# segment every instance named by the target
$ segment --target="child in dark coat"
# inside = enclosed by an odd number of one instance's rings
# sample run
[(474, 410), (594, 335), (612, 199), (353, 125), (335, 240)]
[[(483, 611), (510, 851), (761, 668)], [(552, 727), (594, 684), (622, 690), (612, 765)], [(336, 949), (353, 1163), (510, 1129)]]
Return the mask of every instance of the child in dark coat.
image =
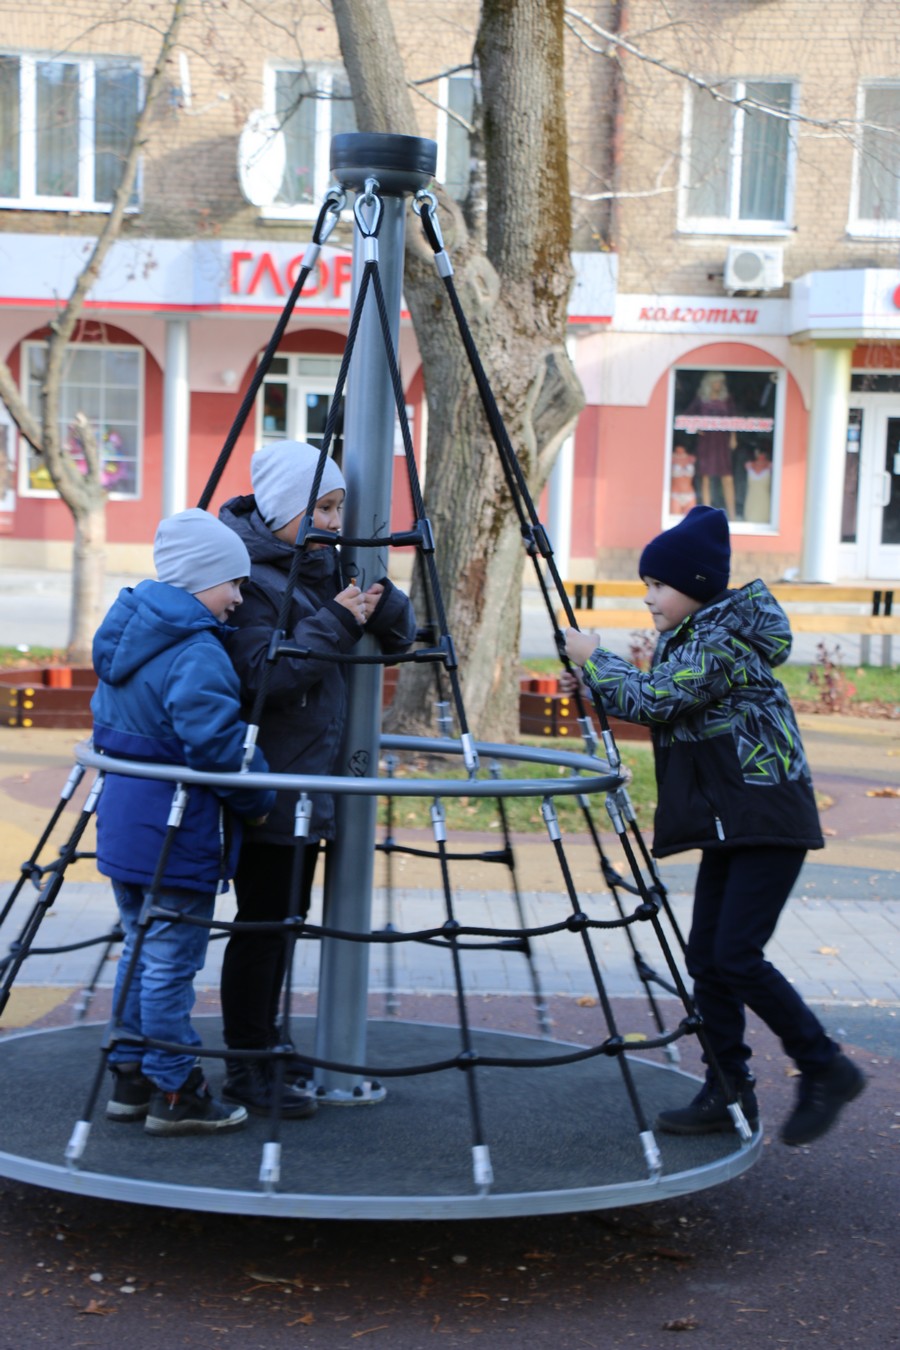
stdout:
[[(94, 748), (101, 754), (213, 772), (238, 772), (242, 766), (246, 726), (240, 719), (239, 682), (222, 643), (227, 621), (241, 603), (241, 584), (251, 568), (248, 553), (238, 537), (205, 511), (192, 508), (163, 521), (157, 530), (153, 554), (159, 578), (122, 590), (94, 637), (93, 660), (100, 681), (92, 700)], [(145, 1036), (186, 1046), (181, 1053), (117, 1042), (108, 1056), (115, 1083), (106, 1116), (117, 1121), (145, 1120), (148, 1133), (176, 1135), (232, 1129), (245, 1123), (247, 1112), (214, 1099), (192, 1048), (202, 1043), (190, 1020), (194, 977), (205, 961), (209, 929), (155, 918), (147, 929), (121, 1011), (120, 1030), (133, 1038)], [(139, 933), (139, 922), (165, 841), (175, 784), (117, 773), (112, 763), (105, 775), (97, 811), (97, 860), (99, 871), (111, 878), (125, 936), (113, 996), (118, 1007)], [(226, 889), (237, 859), (241, 819), (263, 820), (275, 800), (273, 791), (189, 786), (183, 816), (168, 855), (156, 904), (208, 922), (212, 920), (217, 889)], [(250, 769), (265, 773), (266, 759), (256, 750)]]
[[(783, 686), (771, 672), (789, 656), (792, 637), (787, 617), (761, 580), (729, 592), (730, 540), (726, 514), (708, 506), (695, 506), (678, 525), (654, 538), (643, 551), (639, 567), (659, 640), (650, 671), (642, 671), (597, 644), (594, 637), (568, 629), (565, 649), (610, 714), (651, 727), (658, 789), (653, 851), (658, 858), (689, 849), (701, 849), (686, 961), (711, 1048), (737, 1095), (752, 1128), (759, 1119), (745, 1033), (745, 1004), (771, 1028), (800, 1070), (798, 1101), (780, 1133), (785, 1144), (807, 1144), (829, 1130), (841, 1109), (865, 1088), (864, 1075), (829, 1036), (799, 994), (763, 954), (809, 850), (824, 847), (811, 780), (796, 720)], [(661, 1112), (657, 1125), (664, 1131), (687, 1134), (727, 1130), (733, 1127), (718, 1080), (708, 1072), (703, 1088), (687, 1107)]]
[[(346, 666), (315, 656), (316, 652), (350, 653), (365, 631), (375, 634), (385, 652), (404, 652), (415, 640), (416, 624), (409, 598), (385, 577), (363, 590), (343, 578), (339, 553), (329, 544), (311, 540), (302, 551), (298, 578), (292, 593), (286, 629), (289, 642), (314, 654), (308, 658), (280, 657), (272, 668), (257, 739), (275, 773), (337, 775), (347, 707)], [(253, 454), (251, 465), (253, 495), (232, 499), (221, 508), (220, 517), (246, 544), (252, 564), (236, 632), (229, 638), (228, 651), (240, 676), (245, 716), (251, 710), (264, 673), (272, 632), (276, 630), (294, 556), (299, 524), (306, 513), (320, 452), (306, 442), (272, 442)], [(221, 991), (226, 1046), (236, 1050), (266, 1049), (277, 1043), (279, 1002), (285, 971), (285, 945), (282, 935), (235, 931), (229, 939), (223, 963)], [(294, 852), (294, 800), (284, 792), (264, 825), (247, 831), (235, 877), (239, 921), (277, 921), (287, 917)], [(227, 1062), (226, 1098), (261, 1113), (269, 1109), (274, 1076), (270, 1062), (236, 1058)], [(331, 794), (313, 791), (311, 821), (301, 886), (301, 913), (307, 913), (320, 842), (334, 838), (334, 803)], [(346, 486), (340, 469), (330, 457), (325, 463), (313, 516), (314, 526), (338, 536)]]

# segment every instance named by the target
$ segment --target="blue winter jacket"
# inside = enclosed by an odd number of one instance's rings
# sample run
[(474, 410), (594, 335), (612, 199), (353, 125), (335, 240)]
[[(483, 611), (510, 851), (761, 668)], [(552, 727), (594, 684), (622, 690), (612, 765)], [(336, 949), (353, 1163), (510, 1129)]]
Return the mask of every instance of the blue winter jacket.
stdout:
[[(415, 640), (417, 623), (408, 597), (384, 577), (384, 593), (364, 629), (333, 597), (346, 586), (334, 548), (302, 551), (299, 576), (291, 598), (286, 634), (291, 642), (314, 653), (309, 658), (281, 657), (271, 667), (265, 706), (260, 720), (259, 742), (274, 773), (333, 775), (341, 772), (340, 751), (347, 710), (347, 678), (345, 665), (317, 658), (319, 652), (351, 653), (364, 631), (375, 636), (384, 652), (404, 652)], [(251, 557), (251, 577), (244, 587), (244, 602), (234, 616), (235, 630), (228, 632), (227, 649), (241, 680), (244, 716), (249, 716), (265, 673), (270, 639), (276, 629), (295, 551), (294, 547), (278, 539), (262, 520), (252, 495), (231, 499), (220, 509), (219, 518), (242, 537)], [(294, 839), (294, 796), (283, 791), (264, 826), (250, 830), (248, 837), (261, 842), (291, 844)], [(313, 792), (310, 838), (332, 839), (334, 835), (334, 801), (329, 793)]]
[[(92, 699), (94, 748), (100, 753), (133, 760), (180, 765), (206, 772), (238, 772), (242, 766), (245, 725), (240, 718), (239, 681), (221, 641), (228, 630), (200, 601), (186, 591), (148, 579), (120, 592), (93, 639), (93, 662), (100, 681)], [(232, 877), (240, 843), (239, 817), (258, 818), (270, 811), (276, 795), (269, 790), (213, 789), (189, 786), (188, 803), (168, 858), (163, 879), (167, 885), (207, 891)], [(116, 880), (144, 885), (152, 882), (166, 833), (174, 783), (117, 774), (111, 770), (106, 773), (97, 811), (98, 870)], [(268, 771), (263, 754), (257, 750), (249, 768), (256, 773)]]

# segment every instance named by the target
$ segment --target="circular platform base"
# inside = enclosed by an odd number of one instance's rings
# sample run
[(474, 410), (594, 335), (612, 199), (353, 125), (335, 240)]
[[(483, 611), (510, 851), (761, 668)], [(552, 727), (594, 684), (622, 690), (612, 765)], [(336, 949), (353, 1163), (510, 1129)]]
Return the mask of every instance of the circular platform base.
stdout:
[[(685, 1138), (656, 1133), (663, 1173), (651, 1180), (618, 1063), (605, 1057), (555, 1068), (480, 1068), (476, 1070), (484, 1133), (494, 1173), (493, 1187), (482, 1195), (473, 1178), (471, 1121), (465, 1074), (454, 1071), (384, 1079), (386, 1099), (357, 1109), (323, 1106), (312, 1119), (282, 1123), (280, 1177), (275, 1191), (260, 1186), (260, 1166), (269, 1131), (269, 1120), (252, 1116), (246, 1128), (223, 1136), (148, 1137), (140, 1123), (116, 1123), (105, 1120), (105, 1084), (79, 1169), (67, 1166), (64, 1152), (76, 1121), (83, 1113), (98, 1060), (103, 1026), (90, 1025), (13, 1035), (0, 1040), (0, 1077), (6, 1086), (0, 1102), (0, 1175), (56, 1190), (121, 1201), (196, 1210), (289, 1217), (397, 1219), (466, 1219), (583, 1211), (653, 1202), (707, 1188), (737, 1176), (755, 1161), (761, 1148), (761, 1130), (743, 1147), (735, 1133)], [(442, 1060), (460, 1052), (458, 1028), (389, 1020), (368, 1023), (368, 1064), (398, 1067)], [(650, 1128), (659, 1109), (686, 1103), (697, 1089), (694, 1077), (636, 1054), (628, 1058)], [(563, 1043), (479, 1029), (472, 1040), (482, 1054), (519, 1060), (566, 1051)], [(302, 1017), (293, 1024), (298, 1052), (311, 1053), (315, 1023)], [(222, 1045), (218, 1018), (197, 1018), (206, 1046)], [(221, 1060), (206, 1062), (213, 1089), (222, 1080)]]

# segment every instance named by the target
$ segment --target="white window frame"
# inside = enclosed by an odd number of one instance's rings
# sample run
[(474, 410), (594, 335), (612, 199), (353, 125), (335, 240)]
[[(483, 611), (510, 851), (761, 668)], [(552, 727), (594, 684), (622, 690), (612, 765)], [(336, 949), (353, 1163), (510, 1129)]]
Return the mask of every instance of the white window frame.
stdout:
[[(741, 159), (743, 151), (743, 130), (746, 113), (738, 106), (732, 106), (729, 153), (731, 162), (729, 178), (729, 212), (727, 216), (713, 217), (699, 217), (690, 215), (690, 187), (692, 168), (692, 134), (694, 86), (688, 85), (685, 91), (682, 134), (681, 177), (679, 188), (679, 229), (684, 233), (727, 235), (746, 237), (781, 237), (791, 234), (794, 206), (797, 142), (794, 122), (788, 121), (788, 131), (784, 218), (775, 220), (746, 219), (740, 216)], [(790, 113), (796, 112), (799, 101), (799, 82), (789, 75), (770, 76), (736, 78), (726, 82), (730, 86), (732, 99), (737, 100), (745, 96), (747, 84), (791, 84)]]
[(857, 121), (860, 128), (854, 153), (849, 217), (847, 231), (850, 236), (860, 238), (891, 239), (900, 238), (900, 180), (897, 186), (897, 197), (895, 203), (896, 217), (887, 219), (876, 219), (859, 216), (859, 205), (863, 151), (862, 140), (864, 133), (863, 124), (866, 120), (866, 100), (868, 91), (879, 88), (892, 88), (897, 91), (898, 105), (900, 105), (900, 79), (885, 79), (863, 81), (857, 91)]
[[(288, 366), (285, 373), (266, 374), (262, 383), (285, 384), (287, 397), (285, 429), (266, 429), (264, 425), (264, 396), (257, 399), (256, 414), (256, 448), (260, 449), (268, 443), (285, 439), (308, 440), (306, 413), (301, 411), (307, 394), (329, 394), (329, 403), (333, 396), (341, 364), (341, 355), (322, 355), (305, 352), (293, 352), (282, 355)], [(301, 368), (304, 363), (313, 364), (321, 370), (320, 374), (307, 369), (304, 373)]]
[[(112, 201), (98, 201), (95, 197), (95, 155), (94, 151), (96, 71), (98, 65), (116, 64), (133, 69), (138, 73), (138, 104), (135, 115), (139, 112), (144, 93), (140, 61), (114, 57), (85, 56), (70, 54), (63, 56), (2, 49), (0, 54), (16, 59), (20, 64), (19, 106), (20, 110), (19, 151), (20, 192), (17, 197), (0, 196), (0, 209), (109, 213), (112, 209)], [(36, 186), (37, 147), (37, 68), (39, 64), (75, 65), (79, 72), (78, 120), (78, 190), (76, 196), (57, 196), (37, 193)], [(142, 174), (140, 164), (126, 212), (133, 213), (140, 210)]]
[[(136, 423), (135, 484), (134, 491), (125, 493), (113, 490), (108, 493), (109, 501), (134, 501), (143, 498), (143, 487), (145, 444), (145, 387), (146, 369), (144, 348), (136, 344), (114, 343), (73, 343), (69, 346), (108, 352), (117, 350), (137, 354), (138, 364)], [(59, 495), (55, 488), (34, 488), (30, 482), (30, 470), (31, 448), (23, 439), (21, 451), (18, 457), (18, 495), (23, 498), (48, 499), (58, 499)], [(32, 350), (46, 349), (46, 341), (31, 340), (21, 343), (21, 373), (20, 382), (23, 398), (28, 399), (30, 375), (30, 354)]]
[(449, 91), (451, 81), (467, 79), (473, 86), (476, 78), (474, 70), (467, 70), (448, 75), (441, 76), (438, 83), (438, 108), (436, 130), (437, 151), (435, 177), (439, 183), (445, 184), (447, 172), (448, 136), (451, 119), (449, 111), (450, 103)]
[(318, 96), (316, 102), (315, 157), (313, 176), (313, 202), (296, 204), (274, 203), (259, 208), (260, 217), (266, 219), (316, 220), (326, 193), (334, 185), (330, 165), (331, 126), (332, 122), (330, 97), (335, 78), (346, 74), (342, 66), (334, 63), (309, 63), (304, 65), (288, 62), (272, 62), (265, 66), (263, 76), (263, 104), (265, 112), (274, 115), (276, 111), (276, 77), (279, 72), (305, 73), (311, 80), (314, 76)]

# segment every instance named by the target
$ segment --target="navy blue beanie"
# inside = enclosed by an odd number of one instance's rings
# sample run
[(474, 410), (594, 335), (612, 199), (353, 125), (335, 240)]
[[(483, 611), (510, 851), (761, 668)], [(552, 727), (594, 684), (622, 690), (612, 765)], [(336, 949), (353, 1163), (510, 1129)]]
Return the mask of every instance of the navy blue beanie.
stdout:
[(639, 562), (639, 575), (643, 578), (650, 577), (698, 601), (707, 602), (727, 588), (730, 572), (730, 538), (727, 516), (723, 510), (699, 504), (692, 508), (678, 525), (656, 536), (644, 549)]

